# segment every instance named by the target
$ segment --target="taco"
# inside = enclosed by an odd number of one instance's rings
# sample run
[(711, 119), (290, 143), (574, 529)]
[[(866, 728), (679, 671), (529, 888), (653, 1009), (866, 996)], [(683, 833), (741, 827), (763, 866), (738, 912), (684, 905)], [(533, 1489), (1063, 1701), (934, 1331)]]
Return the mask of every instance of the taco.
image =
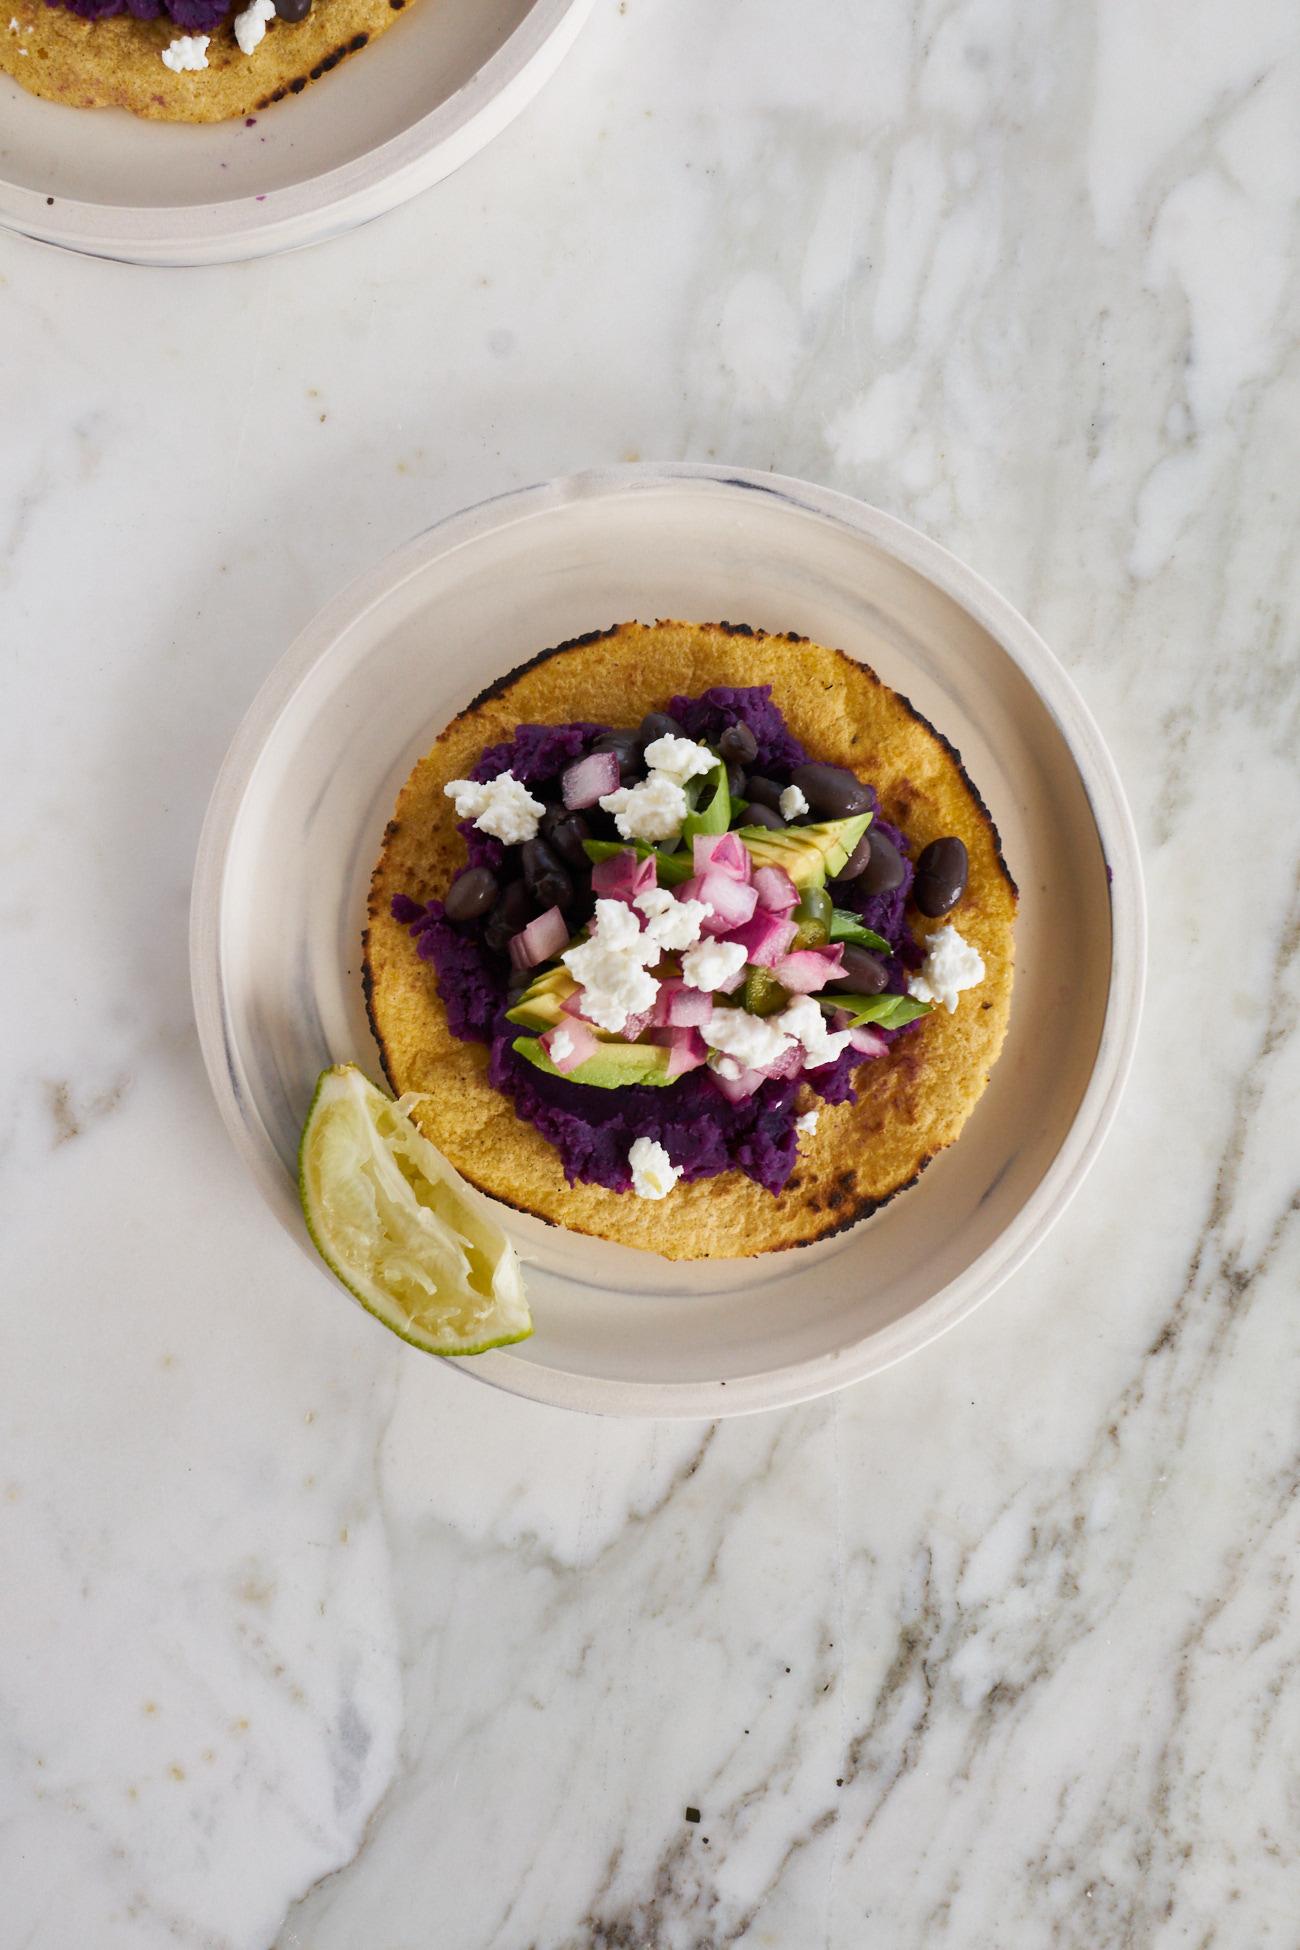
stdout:
[(856, 1223), (908, 1186), (971, 1116), (1004, 1039), (1012, 994), (1015, 893), (992, 818), (948, 742), (866, 666), (808, 640), (729, 625), (625, 624), (546, 651), (484, 692), (446, 728), (403, 787), (372, 880), (363, 964), (367, 1009), (393, 1090), (426, 1093), (414, 1116), (463, 1176), (498, 1200), (556, 1225), (679, 1259), (742, 1257), (813, 1242)]
[(11, 0), (7, 27), (0, 25), (0, 66), (34, 94), (75, 107), (118, 107), (149, 119), (201, 123), (257, 114), (303, 89), (358, 52), (396, 21), (409, 0), (249, 0)]

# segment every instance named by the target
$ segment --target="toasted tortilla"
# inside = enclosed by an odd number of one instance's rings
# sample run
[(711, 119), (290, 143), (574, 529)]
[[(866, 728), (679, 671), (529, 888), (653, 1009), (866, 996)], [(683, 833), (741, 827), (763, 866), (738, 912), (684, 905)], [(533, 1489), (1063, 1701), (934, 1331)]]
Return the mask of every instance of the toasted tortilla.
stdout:
[[(506, 1204), (559, 1226), (678, 1259), (739, 1258), (811, 1243), (867, 1217), (917, 1178), (928, 1162), (957, 1137), (980, 1097), (1005, 1035), (1011, 999), (1016, 888), (1002, 858), (996, 826), (951, 745), (866, 666), (800, 637), (763, 635), (733, 625), (631, 624), (549, 650), (492, 686), (449, 725), (403, 787), (372, 881), (365, 946), (366, 1004), (392, 1089), (430, 1093), (415, 1113), (421, 1128), (469, 1181)], [(799, 1108), (820, 1110), (817, 1130), (801, 1137), (795, 1171), (778, 1197), (737, 1171), (678, 1187), (662, 1202), (566, 1181), (558, 1152), (486, 1081), (487, 1047), (451, 1036), (430, 965), (420, 961), (409, 932), (390, 917), (391, 897), (441, 898), (466, 857), (445, 783), (468, 774), (486, 745), (510, 738), (517, 723), (592, 720), (628, 727), (676, 694), (697, 695), (713, 686), (765, 685), (810, 756), (849, 767), (878, 790), (882, 816), (904, 830), (915, 854), (933, 838), (956, 833), (971, 860), (967, 893), (948, 917), (985, 959), (985, 982), (962, 996), (955, 1014), (938, 1009), (857, 1073), (858, 1103), (830, 1107), (804, 1085)], [(941, 925), (912, 913), (913, 929), (921, 936)]]
[(298, 24), (271, 20), (263, 41), (246, 57), (235, 40), (232, 21), (245, 0), (235, 0), (230, 14), (210, 35), (206, 69), (175, 74), (161, 62), (162, 52), (185, 31), (168, 18), (138, 21), (127, 13), (91, 22), (39, 0), (9, 0), (7, 26), (0, 15), (0, 65), (33, 94), (78, 108), (119, 107), (144, 118), (195, 123), (215, 122), (261, 112), (325, 75), (392, 25), (410, 0), (316, 0), (310, 14)]

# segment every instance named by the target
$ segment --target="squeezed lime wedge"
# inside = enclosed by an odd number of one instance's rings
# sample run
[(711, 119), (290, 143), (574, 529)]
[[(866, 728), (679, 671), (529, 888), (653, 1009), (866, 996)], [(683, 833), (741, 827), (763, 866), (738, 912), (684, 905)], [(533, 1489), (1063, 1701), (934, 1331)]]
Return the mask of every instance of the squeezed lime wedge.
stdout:
[(408, 1116), (415, 1095), (395, 1102), (376, 1089), (354, 1065), (337, 1065), (322, 1071), (304, 1127), (299, 1152), (299, 1191), (308, 1231), (322, 1258), (350, 1293), (388, 1328), (413, 1345), (440, 1356), (472, 1355), (523, 1340), (533, 1329), (516, 1250), (473, 1192)]

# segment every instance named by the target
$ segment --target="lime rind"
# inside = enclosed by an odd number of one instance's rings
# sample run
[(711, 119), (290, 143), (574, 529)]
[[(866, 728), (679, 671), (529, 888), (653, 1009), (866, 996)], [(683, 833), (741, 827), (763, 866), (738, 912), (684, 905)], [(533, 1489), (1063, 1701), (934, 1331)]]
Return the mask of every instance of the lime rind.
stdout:
[(399, 1337), (426, 1352), (445, 1357), (474, 1355), (523, 1341), (533, 1330), (517, 1254), (507, 1237), (408, 1114), (419, 1097), (387, 1098), (354, 1065), (336, 1065), (321, 1073), (304, 1126), (299, 1152), (299, 1192), (308, 1232), (322, 1259), (354, 1298)]

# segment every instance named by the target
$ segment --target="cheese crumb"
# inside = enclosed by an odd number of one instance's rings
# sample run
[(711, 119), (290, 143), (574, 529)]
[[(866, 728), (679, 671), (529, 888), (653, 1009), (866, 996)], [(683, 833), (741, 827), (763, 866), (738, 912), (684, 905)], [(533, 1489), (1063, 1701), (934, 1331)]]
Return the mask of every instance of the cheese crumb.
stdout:
[(613, 814), (619, 834), (626, 839), (640, 839), (652, 843), (676, 838), (687, 813), (685, 793), (677, 781), (664, 772), (653, 772), (648, 779), (632, 787), (621, 787), (600, 799), (602, 809)]
[(779, 799), (779, 809), (782, 817), (787, 823), (809, 810), (809, 804), (804, 794), (800, 788), (793, 784), (783, 789)]
[(675, 952), (691, 948), (700, 940), (703, 922), (713, 911), (709, 904), (691, 899), (679, 900), (668, 889), (653, 887), (635, 897), (633, 904), (647, 917), (646, 933), (666, 951)]
[(709, 939), (688, 950), (682, 958), (682, 975), (688, 985), (698, 990), (710, 992), (722, 986), (745, 965), (747, 951), (742, 944)]
[(966, 941), (951, 923), (929, 936), (925, 944), (927, 952), (924, 964), (908, 981), (908, 993), (917, 1000), (944, 1006), (950, 1014), (956, 1010), (960, 993), (979, 984), (985, 977), (985, 965), (978, 951)]
[(810, 1135), (814, 1133), (818, 1126), (820, 1114), (818, 1110), (813, 1109), (796, 1118), (794, 1127), (797, 1132)]
[[(706, 1044), (724, 1059), (731, 1058), (744, 1069), (765, 1069), (789, 1051), (792, 1040), (775, 1026), (777, 1019), (758, 1017), (740, 1008), (715, 1009), (711, 1021), (701, 1026), (700, 1032)], [(722, 1074), (730, 1077), (731, 1072), (723, 1069), (721, 1061), (717, 1066)]]
[(667, 734), (646, 745), (644, 756), (647, 767), (668, 776), (680, 785), (713, 769), (718, 762), (713, 753), (705, 747), (689, 739)]
[(175, 38), (161, 54), (162, 63), (175, 73), (204, 70), (208, 67), (207, 52), (211, 37), (207, 35), (195, 36), (182, 36)]
[(444, 788), (445, 795), (453, 799), (458, 820), (471, 819), (476, 828), (508, 845), (524, 843), (536, 836), (544, 805), (531, 797), (525, 785), (507, 771), (487, 783), (462, 779), (450, 782)]
[(568, 1059), (573, 1054), (574, 1048), (573, 1037), (567, 1029), (560, 1028), (551, 1036), (548, 1052), (553, 1062), (558, 1063)]
[(250, 0), (250, 4), (235, 16), (233, 26), (236, 40), (244, 56), (250, 56), (265, 37), (267, 25), (276, 15), (274, 0)]
[(634, 1140), (628, 1155), (633, 1177), (633, 1189), (638, 1196), (650, 1199), (662, 1199), (669, 1194), (682, 1174), (682, 1168), (673, 1165), (664, 1147), (655, 1140), (642, 1136)]
[(798, 1042), (804, 1048), (807, 1069), (819, 1068), (836, 1060), (850, 1044), (849, 1031), (832, 1032), (828, 1030), (826, 1020), (816, 1001), (810, 995), (797, 998), (783, 1011), (769, 1019), (774, 1026)]
[(593, 928), (588, 940), (564, 952), (560, 959), (583, 989), (582, 1013), (587, 1020), (615, 1035), (623, 1031), (629, 1016), (639, 1015), (653, 1007), (660, 983), (648, 972), (647, 964), (660, 960), (660, 944), (641, 930), (637, 915), (621, 901), (602, 899), (596, 902)]

